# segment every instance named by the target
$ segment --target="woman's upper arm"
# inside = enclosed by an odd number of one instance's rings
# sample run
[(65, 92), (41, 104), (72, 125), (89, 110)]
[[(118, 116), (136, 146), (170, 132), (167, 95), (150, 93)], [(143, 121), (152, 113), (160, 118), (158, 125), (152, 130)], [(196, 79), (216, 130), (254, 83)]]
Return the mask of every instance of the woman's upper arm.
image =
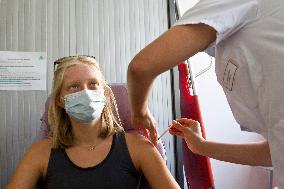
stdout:
[(151, 186), (151, 188), (156, 189), (165, 188), (169, 189), (173, 189), (180, 188), (179, 186), (171, 174), (164, 161), (158, 151), (152, 143), (148, 140), (141, 136), (137, 134), (135, 135), (137, 136), (127, 137), (128, 138), (133, 138), (129, 140), (128, 141), (128, 147), (130, 147), (129, 151), (130, 151), (133, 161), (136, 166), (141, 169), (144, 175)]
[(44, 170), (45, 168), (46, 170), (50, 152), (50, 142), (47, 140), (43, 140), (38, 142), (32, 145), (32, 146), (26, 153), (21, 160), (15, 172), (11, 178), (6, 188), (7, 189), (28, 189), (35, 188), (36, 185), (38, 181), (41, 177), (43, 177)]
[(140, 163), (141, 169), (146, 178), (152, 187), (154, 189), (165, 188), (169, 189), (173, 189), (180, 188), (179, 186), (171, 174), (164, 161), (159, 153), (154, 146), (150, 146), (150, 143), (149, 145), (145, 146), (140, 149), (143, 153), (141, 153), (140, 158)]

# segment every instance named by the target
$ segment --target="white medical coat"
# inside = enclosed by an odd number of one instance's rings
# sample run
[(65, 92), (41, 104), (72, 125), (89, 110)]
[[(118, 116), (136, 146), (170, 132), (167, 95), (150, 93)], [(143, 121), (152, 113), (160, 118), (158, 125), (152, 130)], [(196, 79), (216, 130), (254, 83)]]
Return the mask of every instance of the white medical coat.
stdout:
[(216, 73), (218, 81), (222, 86), (236, 121), (240, 124), (241, 128), (261, 134), (268, 140), (275, 174), (280, 188), (284, 188), (284, 0), (201, 0), (196, 6), (186, 12), (176, 25), (204, 23), (214, 28), (217, 32), (217, 39), (210, 47), (215, 46)]

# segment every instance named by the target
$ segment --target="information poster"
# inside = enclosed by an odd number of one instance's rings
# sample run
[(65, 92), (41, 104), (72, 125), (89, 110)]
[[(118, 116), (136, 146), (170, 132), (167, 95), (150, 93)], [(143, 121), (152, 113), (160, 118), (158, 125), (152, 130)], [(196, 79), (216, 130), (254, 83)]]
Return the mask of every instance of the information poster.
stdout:
[(47, 58), (45, 52), (28, 52), (6, 51), (0, 51), (0, 90), (46, 90), (47, 66)]

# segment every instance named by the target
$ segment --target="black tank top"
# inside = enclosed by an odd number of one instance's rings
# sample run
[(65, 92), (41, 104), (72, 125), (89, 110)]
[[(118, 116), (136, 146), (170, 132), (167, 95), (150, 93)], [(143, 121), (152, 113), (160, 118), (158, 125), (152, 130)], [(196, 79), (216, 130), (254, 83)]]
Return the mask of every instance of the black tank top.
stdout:
[(129, 153), (126, 143), (124, 131), (118, 133), (114, 134), (110, 151), (107, 156), (102, 162), (95, 166), (87, 168), (83, 168), (79, 167), (72, 162), (67, 155), (64, 149), (52, 149), (48, 165), (47, 173), (45, 181), (44, 188), (49, 189), (119, 189), (134, 189), (138, 188), (139, 182), (143, 182), (139, 184), (145, 185), (145, 181), (146, 182), (142, 175), (142, 181), (140, 181), (141, 174), (134, 166)]

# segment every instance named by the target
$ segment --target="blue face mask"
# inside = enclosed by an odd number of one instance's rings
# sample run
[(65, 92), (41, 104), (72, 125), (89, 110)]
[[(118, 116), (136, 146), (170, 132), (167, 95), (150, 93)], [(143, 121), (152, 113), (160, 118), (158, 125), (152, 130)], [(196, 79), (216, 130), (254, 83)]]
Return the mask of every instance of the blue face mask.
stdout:
[(77, 122), (82, 123), (89, 123), (94, 120), (95, 120), (100, 117), (102, 112), (105, 105), (105, 101), (104, 90), (89, 90), (85, 89), (78, 92), (77, 92), (64, 96), (65, 105), (65, 109), (68, 115), (75, 119)]

